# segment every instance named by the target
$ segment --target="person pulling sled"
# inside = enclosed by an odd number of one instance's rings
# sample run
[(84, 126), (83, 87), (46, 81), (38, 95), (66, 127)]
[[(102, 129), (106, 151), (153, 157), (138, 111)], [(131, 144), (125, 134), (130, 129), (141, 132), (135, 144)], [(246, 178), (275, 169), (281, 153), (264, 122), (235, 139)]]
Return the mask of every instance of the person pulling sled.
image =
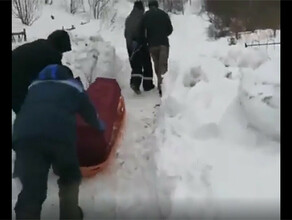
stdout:
[(140, 86), (142, 82), (144, 91), (150, 91), (155, 87), (153, 83), (153, 73), (151, 59), (149, 52), (149, 49), (145, 40), (146, 40), (143, 34), (141, 25), (142, 19), (144, 12), (144, 6), (142, 1), (135, 1), (133, 9), (129, 15), (126, 19), (125, 24), (125, 29), (124, 36), (126, 39), (127, 49), (130, 63), (132, 71), (131, 74), (130, 86), (136, 94), (141, 94)]

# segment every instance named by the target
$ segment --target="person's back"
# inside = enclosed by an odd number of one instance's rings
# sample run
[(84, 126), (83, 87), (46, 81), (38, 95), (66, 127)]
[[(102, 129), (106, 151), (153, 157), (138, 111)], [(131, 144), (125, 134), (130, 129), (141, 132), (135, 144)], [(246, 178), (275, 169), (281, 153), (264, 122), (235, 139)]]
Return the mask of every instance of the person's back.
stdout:
[(162, 10), (156, 7), (151, 7), (145, 14), (143, 19), (143, 23), (144, 27), (146, 30), (147, 40), (149, 44), (150, 47), (163, 45), (165, 46), (169, 46), (169, 42), (168, 37), (172, 32), (172, 27), (168, 14)]
[(145, 14), (142, 21), (142, 28), (145, 32), (151, 56), (154, 62), (155, 71), (157, 76), (158, 82), (158, 88), (160, 96), (162, 96), (162, 92), (161, 88), (162, 80), (163, 80), (162, 75), (166, 73), (168, 69), (169, 44), (168, 36), (172, 33), (173, 29), (170, 18), (167, 13), (162, 10), (158, 8), (158, 0), (150, 0), (148, 4), (149, 10)]
[(29, 84), (46, 65), (50, 64), (61, 64), (62, 54), (60, 53), (50, 46), (48, 40), (41, 39), (21, 46), (12, 51), (12, 97), (25, 97), (25, 92)]
[(62, 57), (62, 53), (71, 50), (71, 46), (69, 36), (65, 31), (58, 30), (49, 35), (48, 39), (41, 39), (22, 45), (18, 47), (12, 51), (12, 107), (16, 115), (20, 109), (27, 92), (27, 88), (30, 83), (35, 79), (40, 71), (45, 67), (50, 64), (61, 64)]
[(144, 40), (141, 29), (141, 24), (144, 12), (144, 10), (142, 10), (136, 7), (134, 7), (130, 14), (126, 19), (125, 24), (125, 30), (124, 35), (126, 39), (127, 43), (128, 48), (134, 40), (135, 41), (141, 44), (143, 41)]
[[(86, 101), (89, 102), (88, 98), (83, 90), (82, 86), (77, 84), (76, 80), (72, 79), (61, 78), (58, 75), (58, 79), (53, 76), (48, 75), (46, 78), (35, 81), (29, 86), (28, 93), (21, 110), (17, 116), (14, 125), (13, 141), (26, 138), (33, 138), (37, 137), (57, 140), (65, 142), (69, 144), (75, 144), (76, 140), (76, 112), (84, 113), (81, 110), (86, 108)], [(54, 68), (61, 68), (56, 64)], [(26, 126), (29, 124), (29, 128)]]

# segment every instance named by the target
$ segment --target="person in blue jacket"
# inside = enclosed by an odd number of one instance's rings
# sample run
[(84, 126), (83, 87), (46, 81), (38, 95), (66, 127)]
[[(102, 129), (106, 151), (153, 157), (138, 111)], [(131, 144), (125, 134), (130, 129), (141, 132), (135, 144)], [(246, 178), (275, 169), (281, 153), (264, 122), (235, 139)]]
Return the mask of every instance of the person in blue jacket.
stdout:
[(27, 95), (21, 108), (14, 121), (12, 139), (13, 148), (16, 153), (15, 170), (22, 184), (22, 188), (15, 206), (16, 219), (40, 219), (42, 206), (47, 196), (47, 189), (48, 175), (51, 165), (57, 169), (58, 173), (60, 219), (83, 219), (83, 214), (81, 209), (78, 204), (79, 188), (81, 181), (81, 174), (77, 155), (76, 142), (77, 135), (76, 114), (79, 113), (87, 123), (94, 127), (101, 132), (105, 130), (105, 126), (85, 91), (80, 80), (74, 79), (72, 71), (68, 67), (59, 64), (47, 65), (41, 72), (36, 79), (29, 85)]

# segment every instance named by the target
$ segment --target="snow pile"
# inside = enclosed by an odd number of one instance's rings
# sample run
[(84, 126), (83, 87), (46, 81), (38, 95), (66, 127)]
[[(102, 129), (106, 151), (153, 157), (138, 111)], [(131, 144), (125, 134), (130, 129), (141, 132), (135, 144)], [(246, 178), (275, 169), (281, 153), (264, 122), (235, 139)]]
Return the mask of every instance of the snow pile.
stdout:
[[(155, 132), (159, 151), (156, 155), (156, 161), (158, 168), (158, 175), (164, 175), (174, 179), (175, 189), (172, 194), (172, 209), (169, 217), (176, 219), (190, 217), (206, 218), (213, 217), (237, 217), (241, 215), (246, 218), (258, 215), (279, 218), (280, 176), (279, 134), (279, 99), (280, 95), (279, 68), (279, 51), (259, 48), (245, 48), (241, 45), (229, 46), (226, 39), (213, 42), (209, 42), (199, 38), (206, 38), (204, 21), (196, 16), (189, 16), (187, 21), (181, 16), (172, 15), (172, 20), (176, 28), (171, 38), (170, 67), (164, 79), (164, 93), (162, 105), (160, 109), (157, 128)], [(245, 97), (245, 92), (250, 96), (256, 96), (251, 99)], [(179, 31), (182, 26), (185, 31)], [(243, 210), (249, 210), (249, 214)], [(256, 206), (252, 205), (255, 200)]]
[(269, 57), (265, 49), (259, 48), (248, 48), (250, 47), (243, 49), (243, 45), (234, 45), (236, 46), (231, 46), (226, 55), (220, 58), (224, 65), (234, 67), (247, 67), (255, 69), (265, 62), (269, 59)]
[(271, 61), (267, 62), (260, 67), (254, 71), (250, 70), (243, 70), (242, 75), (241, 84), (239, 90), (239, 96), (241, 104), (244, 110), (250, 124), (267, 135), (275, 138), (279, 140), (280, 138), (280, 65), (279, 60), (275, 60), (279, 62)]
[(62, 62), (69, 67), (74, 70), (74, 75), (80, 77), (86, 88), (98, 77), (118, 78), (117, 77), (118, 70), (115, 53), (115, 49), (111, 46), (109, 42), (105, 42), (100, 36), (95, 36), (85, 37), (75, 34), (71, 36), (72, 42), (72, 51), (64, 54)]

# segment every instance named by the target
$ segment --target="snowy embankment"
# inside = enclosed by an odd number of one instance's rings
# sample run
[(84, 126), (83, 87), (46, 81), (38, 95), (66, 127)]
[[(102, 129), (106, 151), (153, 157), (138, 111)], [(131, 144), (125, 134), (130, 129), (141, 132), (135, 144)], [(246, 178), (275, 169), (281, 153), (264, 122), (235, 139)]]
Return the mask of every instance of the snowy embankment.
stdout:
[(259, 215), (279, 218), (280, 196), (280, 107), (279, 103), (280, 93), (280, 51), (279, 46), (266, 48), (244, 48), (243, 42), (239, 42), (237, 46), (228, 46), (227, 38), (216, 41), (207, 41), (205, 29), (208, 24), (195, 14), (187, 17), (181, 16), (171, 16), (175, 31), (170, 38), (171, 46), (169, 71), (164, 80), (164, 95), (156, 129), (157, 143), (159, 150), (155, 157), (159, 173), (174, 178), (175, 189), (172, 194), (172, 210), (170, 216), (174, 218), (195, 216), (204, 217), (238, 217), (242, 215), (247, 217)]
[[(118, 2), (109, 13), (116, 14), (114, 22), (91, 21), (84, 25), (79, 25), (84, 19), (79, 16), (72, 16), (58, 6), (44, 6), (42, 17), (32, 26), (27, 31), (30, 40), (46, 36), (58, 27), (76, 25), (76, 30), (70, 31), (72, 42), (72, 52), (64, 54), (63, 62), (71, 67), (75, 76), (80, 76), (85, 86), (98, 76), (116, 78), (121, 87), (126, 102), (127, 116), (126, 128), (123, 142), (118, 151), (117, 158), (108, 171), (82, 183), (80, 193), (80, 203), (84, 210), (86, 219), (93, 219), (97, 217), (122, 218), (143, 216), (150, 219), (161, 217), (177, 218), (197, 216), (215, 218), (223, 217), (241, 214), (246, 207), (250, 214), (265, 212), (268, 207), (275, 217), (279, 216), (280, 184), (280, 149), (279, 139), (280, 111), (279, 107), (280, 87), (279, 47), (244, 48), (243, 42), (239, 42), (237, 46), (229, 46), (226, 38), (215, 41), (208, 40), (205, 32), (209, 24), (199, 16), (187, 14), (194, 9), (186, 8), (186, 15), (171, 15), (174, 31), (170, 38), (169, 71), (164, 78), (162, 104), (159, 108), (155, 106), (160, 102), (157, 91), (151, 91), (138, 96), (129, 89), (130, 70), (123, 35), (123, 26), (125, 18), (132, 8), (132, 4), (128, 2)], [(48, 188), (48, 198), (44, 204), (43, 216), (49, 218), (57, 218), (58, 196), (56, 177), (50, 172)], [(21, 187), (16, 180), (13, 180), (12, 194), (13, 204)], [(49, 17), (54, 12), (55, 20)]]

